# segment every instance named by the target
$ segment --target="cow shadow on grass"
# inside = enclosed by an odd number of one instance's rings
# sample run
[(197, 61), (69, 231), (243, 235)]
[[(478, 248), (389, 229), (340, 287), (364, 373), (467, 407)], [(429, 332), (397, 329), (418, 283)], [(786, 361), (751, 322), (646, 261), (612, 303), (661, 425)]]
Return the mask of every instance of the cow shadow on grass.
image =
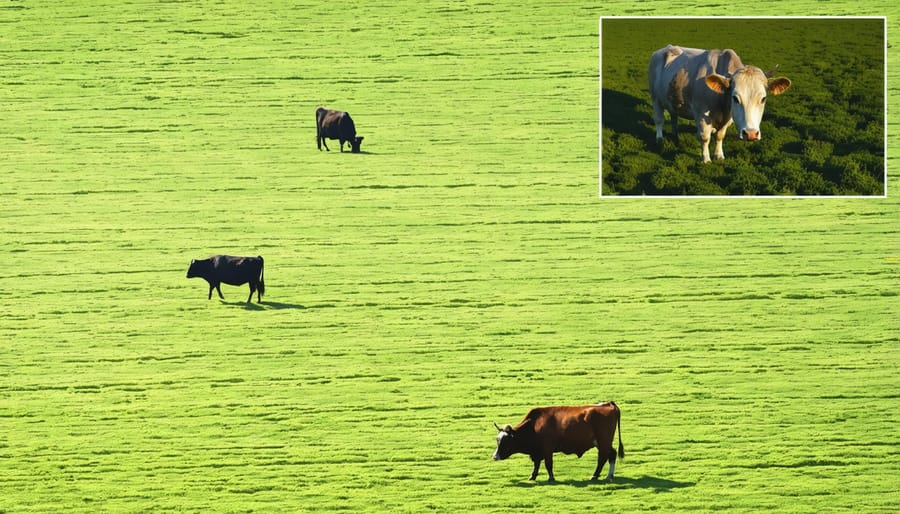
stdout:
[(646, 489), (655, 492), (667, 492), (676, 489), (691, 487), (697, 484), (694, 482), (681, 482), (658, 477), (646, 476), (636, 478), (626, 477), (615, 477), (612, 482), (607, 482), (603, 480), (592, 480), (588, 479), (580, 480), (558, 480), (555, 482), (549, 482), (545, 480), (518, 482), (514, 484), (518, 487), (527, 488), (547, 486), (565, 486), (582, 488), (596, 486), (603, 486), (618, 489)]
[(258, 303), (238, 301), (232, 302), (223, 301), (222, 303), (232, 306), (242, 308), (249, 311), (278, 310), (296, 309), (301, 310), (307, 309), (307, 307), (301, 304), (279, 302), (265, 301)]
[(602, 102), (601, 125), (618, 133), (627, 133), (649, 144), (655, 142), (655, 129), (648, 129), (648, 123), (653, 127), (652, 116), (652, 109), (648, 101), (625, 93), (604, 88), (602, 92)]

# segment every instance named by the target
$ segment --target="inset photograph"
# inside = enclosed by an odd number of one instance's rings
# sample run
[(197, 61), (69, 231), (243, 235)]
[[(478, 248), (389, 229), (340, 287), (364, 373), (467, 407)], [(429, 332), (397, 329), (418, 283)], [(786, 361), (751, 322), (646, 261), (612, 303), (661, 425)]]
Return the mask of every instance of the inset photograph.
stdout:
[(750, 18), (649, 18), (616, 17), (600, 19), (600, 196), (718, 197), (722, 196), (851, 197), (886, 197), (886, 20), (882, 17)]

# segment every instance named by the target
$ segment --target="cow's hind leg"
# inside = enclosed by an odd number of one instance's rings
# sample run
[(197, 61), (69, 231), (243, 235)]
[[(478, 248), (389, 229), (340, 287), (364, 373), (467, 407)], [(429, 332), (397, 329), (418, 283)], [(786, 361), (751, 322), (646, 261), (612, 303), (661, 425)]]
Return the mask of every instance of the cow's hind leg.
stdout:
[(219, 282), (215, 286), (216, 289), (219, 297), (220, 299), (224, 300), (224, 297), (221, 291)]
[(598, 459), (597, 466), (591, 480), (598, 480), (600, 474), (609, 456), (598, 447)]
[(249, 282), (250, 293), (248, 297), (247, 302), (247, 303), (251, 303), (252, 301), (252, 297), (254, 293), (257, 290), (253, 282)]
[(608, 460), (609, 460), (609, 470), (605, 481), (612, 481), (614, 474), (616, 463), (617, 455), (614, 449), (610, 448)]
[(654, 100), (653, 104), (654, 110), (653, 117), (656, 129), (656, 141), (659, 142), (663, 139), (663, 128), (665, 120), (664, 113), (665, 112), (664, 108), (658, 100)]

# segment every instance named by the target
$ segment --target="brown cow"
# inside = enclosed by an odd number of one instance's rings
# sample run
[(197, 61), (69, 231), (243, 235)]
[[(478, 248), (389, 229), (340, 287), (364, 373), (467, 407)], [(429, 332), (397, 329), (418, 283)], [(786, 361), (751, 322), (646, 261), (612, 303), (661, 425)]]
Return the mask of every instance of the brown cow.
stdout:
[(605, 463), (609, 461), (610, 465), (606, 480), (612, 480), (614, 473), (617, 454), (612, 445), (614, 433), (619, 426), (618, 457), (624, 458), (624, 448), (621, 440), (620, 419), (620, 410), (614, 402), (606, 402), (595, 405), (581, 406), (561, 406), (539, 407), (531, 409), (522, 421), (515, 428), (508, 425), (502, 429), (498, 425), (494, 424), (498, 430), (497, 447), (493, 456), (493, 460), (503, 460), (516, 453), (524, 453), (530, 456), (534, 464), (533, 470), (530, 480), (535, 480), (543, 459), (551, 482), (555, 480), (552, 468), (553, 464), (553, 453), (576, 454), (579, 458), (588, 450), (594, 447), (598, 448), (598, 463), (591, 480), (597, 480)]

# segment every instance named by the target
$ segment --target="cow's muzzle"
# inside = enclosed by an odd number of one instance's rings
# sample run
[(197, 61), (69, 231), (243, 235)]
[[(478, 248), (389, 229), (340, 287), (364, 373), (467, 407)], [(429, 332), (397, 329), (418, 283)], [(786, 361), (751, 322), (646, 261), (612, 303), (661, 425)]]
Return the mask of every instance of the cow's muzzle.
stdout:
[(740, 135), (741, 139), (745, 139), (749, 141), (756, 141), (761, 139), (761, 135), (759, 129), (743, 129)]

